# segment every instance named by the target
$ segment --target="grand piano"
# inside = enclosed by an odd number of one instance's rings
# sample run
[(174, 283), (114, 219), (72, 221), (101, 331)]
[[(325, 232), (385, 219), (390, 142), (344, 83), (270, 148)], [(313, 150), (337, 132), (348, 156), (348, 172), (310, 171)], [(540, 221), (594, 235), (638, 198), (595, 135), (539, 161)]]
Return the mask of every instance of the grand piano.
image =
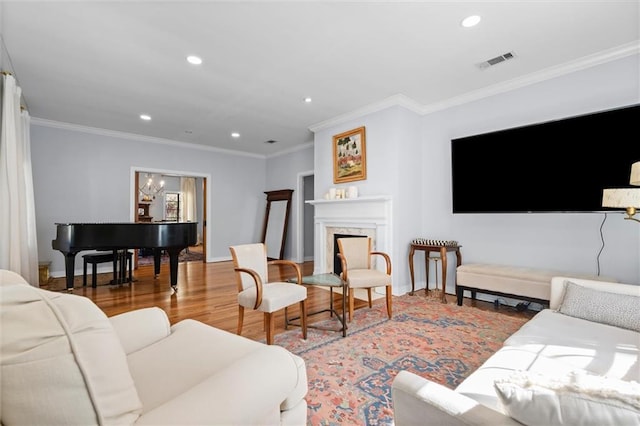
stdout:
[(170, 282), (173, 290), (177, 292), (178, 257), (181, 250), (197, 243), (197, 222), (145, 222), (141, 223), (56, 223), (57, 231), (56, 239), (52, 240), (52, 248), (61, 251), (65, 258), (66, 286), (67, 290), (72, 290), (74, 286), (75, 257), (78, 252), (86, 250), (112, 250), (145, 248), (152, 249), (154, 253), (154, 267), (155, 275), (160, 274), (160, 265), (161, 251), (165, 250), (169, 253), (170, 265)]

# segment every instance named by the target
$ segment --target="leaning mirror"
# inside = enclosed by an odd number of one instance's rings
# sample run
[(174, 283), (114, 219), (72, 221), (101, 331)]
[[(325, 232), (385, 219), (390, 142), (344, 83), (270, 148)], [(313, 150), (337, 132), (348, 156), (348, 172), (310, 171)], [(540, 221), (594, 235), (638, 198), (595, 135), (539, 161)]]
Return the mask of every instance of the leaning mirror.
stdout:
[(284, 190), (266, 191), (267, 201), (261, 241), (266, 245), (267, 251), (267, 257), (269, 260), (278, 259), (283, 259), (287, 233), (290, 206), (293, 190), (289, 189)]

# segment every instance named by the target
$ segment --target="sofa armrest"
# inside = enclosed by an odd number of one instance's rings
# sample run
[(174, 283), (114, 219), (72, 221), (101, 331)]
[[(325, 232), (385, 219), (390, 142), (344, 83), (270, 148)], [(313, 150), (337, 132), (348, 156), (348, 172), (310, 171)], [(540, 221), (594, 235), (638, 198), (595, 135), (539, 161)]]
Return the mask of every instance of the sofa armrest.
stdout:
[(166, 337), (170, 334), (170, 323), (166, 314), (163, 310), (157, 307), (150, 307), (127, 312), (110, 317), (110, 321), (118, 336), (126, 354), (129, 354), (148, 346)]
[(191, 388), (140, 416), (136, 422), (137, 425), (238, 425), (279, 424), (281, 404), (295, 390), (299, 377), (298, 367), (294, 359), (286, 349), (275, 345), (269, 346), (265, 346), (240, 358), (232, 364), (208, 377), (203, 377), (202, 381)]
[(470, 398), (446, 387), (407, 371), (400, 371), (394, 379), (392, 386), (392, 394), (395, 426), (422, 425), (428, 424), (449, 426), (468, 425), (521, 425), (520, 423), (508, 416), (485, 406)]

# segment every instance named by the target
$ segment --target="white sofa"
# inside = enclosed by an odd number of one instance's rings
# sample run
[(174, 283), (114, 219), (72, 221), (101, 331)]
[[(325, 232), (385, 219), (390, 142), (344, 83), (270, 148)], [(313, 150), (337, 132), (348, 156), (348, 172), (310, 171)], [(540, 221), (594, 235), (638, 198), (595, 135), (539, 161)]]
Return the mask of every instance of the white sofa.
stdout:
[(550, 308), (542, 310), (505, 341), (503, 347), (453, 390), (406, 371), (401, 371), (394, 379), (392, 389), (395, 425), (534, 425), (640, 425), (640, 286), (565, 277), (554, 277), (551, 281)]
[(158, 308), (139, 309), (109, 318), (88, 298), (72, 294), (46, 291), (29, 285), (16, 273), (0, 270), (0, 393), (0, 423), (4, 426), (17, 424), (78, 425), (172, 424), (217, 425), (305, 425), (307, 416), (307, 378), (304, 360), (281, 347), (267, 345), (191, 320), (184, 320), (171, 326), (164, 311)]

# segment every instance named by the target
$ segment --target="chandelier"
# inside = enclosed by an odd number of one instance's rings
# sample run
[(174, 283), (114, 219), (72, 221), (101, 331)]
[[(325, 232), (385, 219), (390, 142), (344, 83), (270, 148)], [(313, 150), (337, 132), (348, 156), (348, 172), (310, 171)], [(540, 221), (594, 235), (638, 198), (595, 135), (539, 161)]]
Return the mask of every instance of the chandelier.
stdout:
[(139, 187), (139, 192), (141, 196), (142, 201), (149, 201), (155, 200), (156, 196), (161, 194), (164, 190), (165, 181), (160, 179), (159, 183), (154, 182), (154, 174), (146, 174), (146, 183)]

